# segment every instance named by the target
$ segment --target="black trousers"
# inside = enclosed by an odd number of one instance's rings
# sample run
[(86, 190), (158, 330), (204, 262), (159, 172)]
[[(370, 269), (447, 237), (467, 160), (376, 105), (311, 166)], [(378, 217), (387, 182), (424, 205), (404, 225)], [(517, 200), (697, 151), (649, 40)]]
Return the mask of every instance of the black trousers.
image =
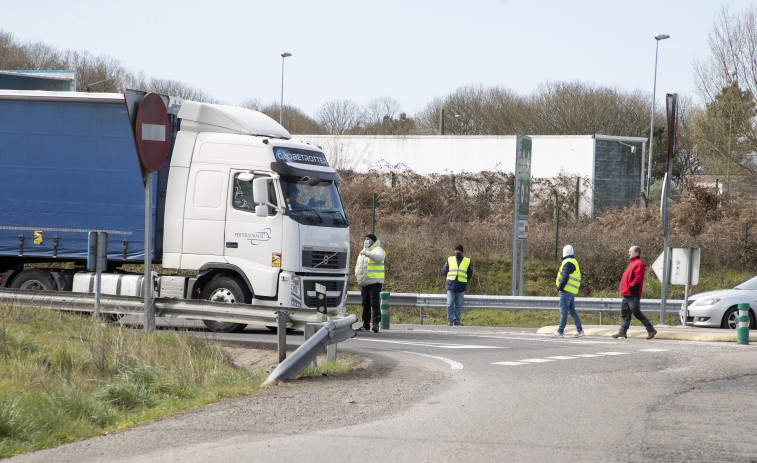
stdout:
[(363, 312), (362, 313), (363, 326), (368, 330), (371, 326), (371, 321), (373, 326), (378, 327), (380, 320), (380, 299), (379, 295), (382, 288), (382, 283), (375, 283), (361, 287), (361, 292)]
[(619, 332), (626, 333), (630, 325), (632, 315), (641, 321), (646, 330), (651, 333), (654, 329), (651, 323), (641, 311), (640, 308), (640, 298), (627, 296), (623, 296), (621, 308), (621, 312), (622, 320)]

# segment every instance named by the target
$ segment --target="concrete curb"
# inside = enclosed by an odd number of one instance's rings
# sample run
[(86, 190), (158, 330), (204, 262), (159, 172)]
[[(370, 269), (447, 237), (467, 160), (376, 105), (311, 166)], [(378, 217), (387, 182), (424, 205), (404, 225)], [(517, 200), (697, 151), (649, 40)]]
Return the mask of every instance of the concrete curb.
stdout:
[[(658, 326), (654, 326), (658, 332), (654, 339), (680, 340), (714, 342), (737, 342), (737, 335), (736, 330), (718, 329), (677, 326)], [(619, 325), (584, 325), (583, 330), (586, 336), (609, 337), (618, 332)], [(635, 326), (631, 326), (627, 333), (628, 338), (638, 338), (645, 339), (647, 335), (646, 331), (643, 327)], [(544, 326), (537, 331), (538, 334), (550, 335), (556, 331), (558, 327), (556, 324), (551, 326)], [(575, 327), (569, 324), (564, 331), (565, 337), (570, 337), (576, 333)], [(757, 343), (757, 330), (749, 330), (750, 338), (753, 343)]]

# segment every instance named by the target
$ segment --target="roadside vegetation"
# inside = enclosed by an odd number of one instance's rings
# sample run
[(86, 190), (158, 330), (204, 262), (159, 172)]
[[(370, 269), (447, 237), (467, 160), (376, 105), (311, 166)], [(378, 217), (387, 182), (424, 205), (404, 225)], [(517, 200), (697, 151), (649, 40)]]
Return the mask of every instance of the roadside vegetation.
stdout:
[[(456, 244), (462, 244), (474, 265), (474, 278), (469, 282), (467, 294), (509, 295), (511, 287), (512, 221), (512, 175), (498, 172), (422, 176), (398, 170), (392, 173), (369, 173), (341, 172), (344, 179), (341, 190), (351, 227), (352, 261), (360, 248), (364, 235), (373, 229), (373, 196), (376, 196), (375, 233), (388, 253), (385, 290), (398, 293), (445, 293), (445, 279), (440, 270)], [(556, 296), (555, 279), (563, 245), (571, 244), (582, 269), (582, 284), (579, 297), (618, 297), (619, 280), (627, 264), (627, 248), (639, 244), (647, 269), (642, 298), (660, 298), (661, 284), (650, 267), (663, 248), (658, 204), (659, 198), (651, 198), (649, 207), (631, 205), (625, 210), (601, 211), (592, 218), (580, 213), (577, 218), (573, 212), (577, 198), (560, 185), (575, 185), (575, 179), (534, 179), (525, 257), (524, 296)], [(753, 237), (757, 216), (754, 205), (692, 184), (681, 184), (672, 200), (670, 247), (700, 247), (702, 258), (698, 285), (690, 288), (691, 293), (732, 287), (757, 274), (757, 246)], [(557, 321), (557, 312), (465, 310), (465, 318), (473, 325), (537, 327)], [(418, 309), (392, 308), (393, 323), (419, 323)], [(426, 309), (424, 323), (446, 323), (444, 312)], [(668, 295), (669, 299), (684, 299), (684, 287), (670, 285)], [(599, 314), (581, 314), (588, 324), (598, 322)], [(562, 209), (558, 233), (555, 212), (558, 206)], [(613, 323), (614, 315), (603, 314), (603, 323)], [(358, 290), (354, 276), (350, 274), (350, 289)], [(665, 322), (677, 325), (677, 313)]]
[[(216, 402), (255, 393), (267, 376), (266, 371), (251, 371), (237, 367), (219, 344), (180, 331), (159, 331), (146, 335), (139, 331), (94, 320), (86, 316), (42, 309), (2, 305), (0, 309), (0, 458), (56, 446), (170, 416)], [(317, 376), (348, 371), (350, 366), (338, 361), (309, 367), (302, 375)]]

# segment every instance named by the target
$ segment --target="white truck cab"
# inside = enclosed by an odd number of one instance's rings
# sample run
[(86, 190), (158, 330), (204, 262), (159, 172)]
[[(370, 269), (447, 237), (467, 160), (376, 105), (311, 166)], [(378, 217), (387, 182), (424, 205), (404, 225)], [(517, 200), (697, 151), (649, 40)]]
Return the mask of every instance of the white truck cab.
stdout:
[[(165, 268), (198, 270), (199, 274), (188, 289), (208, 299), (230, 302), (244, 302), (283, 309), (315, 309), (315, 283), (324, 284), (327, 289), (327, 306), (329, 310), (343, 311), (346, 303), (349, 254), (349, 228), (337, 187), (342, 178), (328, 163), (322, 151), (316, 147), (291, 141), (289, 133), (269, 117), (257, 112), (236, 107), (186, 101), (177, 115), (181, 122), (171, 157), (165, 203), (162, 264)], [(213, 329), (230, 331), (237, 327), (210, 321)], [(210, 282), (224, 278), (222, 287)], [(232, 288), (228, 280), (234, 280), (238, 288)]]

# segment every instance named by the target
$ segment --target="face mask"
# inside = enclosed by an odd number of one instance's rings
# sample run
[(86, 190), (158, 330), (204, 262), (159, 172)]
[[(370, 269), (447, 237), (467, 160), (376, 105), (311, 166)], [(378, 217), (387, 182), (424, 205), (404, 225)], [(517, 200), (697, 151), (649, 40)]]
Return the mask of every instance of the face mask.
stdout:
[(459, 257), (463, 256), (462, 255), (462, 253), (458, 252), (456, 252), (456, 256)]
[(369, 240), (365, 240), (364, 243), (364, 247), (366, 248), (370, 247), (370, 242)]

